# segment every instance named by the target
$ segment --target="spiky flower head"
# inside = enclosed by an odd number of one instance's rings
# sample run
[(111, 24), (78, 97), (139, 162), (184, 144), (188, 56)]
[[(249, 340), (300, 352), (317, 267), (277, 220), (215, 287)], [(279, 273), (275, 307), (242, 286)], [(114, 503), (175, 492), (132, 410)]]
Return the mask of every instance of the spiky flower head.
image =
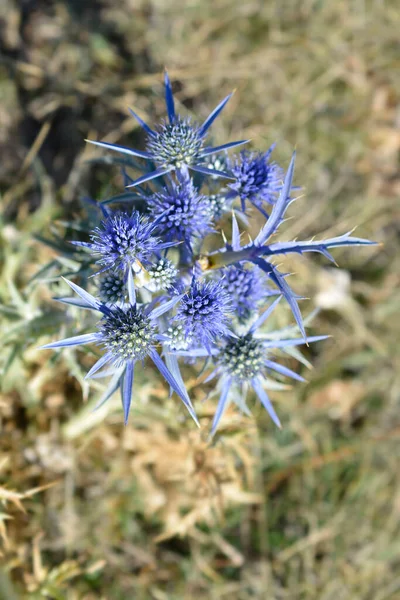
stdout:
[(135, 271), (142, 269), (142, 265), (148, 265), (153, 254), (172, 244), (162, 242), (155, 232), (159, 221), (150, 221), (147, 217), (140, 215), (136, 210), (130, 214), (123, 212), (118, 212), (110, 215), (101, 222), (100, 226), (95, 228), (90, 237), (92, 242), (73, 242), (74, 244), (88, 248), (97, 259), (97, 263), (102, 267), (101, 272), (111, 269), (117, 269), (126, 273), (131, 266)]
[(165, 258), (160, 258), (157, 262), (153, 263), (148, 269), (148, 273), (151, 278), (150, 285), (154, 291), (167, 290), (176, 282), (179, 272), (176, 266), (169, 260)]
[(164, 235), (167, 240), (172, 240), (183, 241), (190, 248), (195, 238), (201, 238), (212, 231), (211, 223), (212, 219), (211, 209), (206, 197), (199, 194), (191, 179), (185, 178), (177, 183), (171, 182), (169, 189), (151, 196), (148, 201), (148, 207), (151, 214), (154, 215), (164, 214), (158, 219), (160, 231), (162, 229)]
[[(226, 153), (224, 154), (215, 154), (211, 155), (206, 158), (205, 164), (210, 171), (210, 172), (215, 171), (220, 171), (229, 172), (229, 161)], [(214, 175), (211, 175), (210, 182), (218, 182), (218, 177)]]
[(209, 348), (212, 341), (221, 336), (229, 335), (229, 330), (227, 326), (229, 322), (229, 316), (232, 310), (231, 301), (228, 294), (220, 281), (214, 281), (200, 282), (193, 278), (189, 291), (185, 294), (178, 305), (177, 312), (175, 319), (184, 325), (185, 330), (185, 334), (194, 338), (198, 342)]
[(147, 145), (146, 149), (151, 155), (154, 162), (164, 168), (176, 169), (195, 164), (200, 161), (201, 151), (204, 144), (204, 140), (200, 133), (199, 128), (191, 122), (190, 118), (185, 119), (177, 116), (172, 123), (166, 121), (162, 122), (161, 126), (148, 137)]
[(99, 296), (102, 302), (114, 304), (125, 301), (126, 289), (123, 276), (122, 271), (118, 270), (113, 272), (108, 272), (101, 277), (99, 284)]
[(254, 338), (250, 333), (246, 335), (228, 340), (228, 341), (218, 356), (218, 360), (225, 372), (239, 382), (250, 381), (262, 372), (264, 364), (265, 353), (263, 350), (262, 343)]
[(183, 402), (194, 420), (198, 424), (197, 418), (193, 407), (180, 376), (176, 377), (162, 360), (154, 346), (166, 337), (157, 333), (157, 322), (159, 318), (170, 310), (179, 300), (181, 296), (176, 296), (170, 300), (161, 302), (160, 306), (154, 307), (154, 303), (142, 306), (132, 303), (121, 306), (108, 306), (72, 282), (65, 280), (80, 298), (78, 303), (75, 298), (59, 299), (64, 303), (76, 305), (102, 313), (102, 317), (97, 326), (97, 331), (91, 333), (78, 335), (45, 345), (43, 348), (57, 348), (79, 346), (93, 343), (104, 347), (105, 353), (91, 368), (86, 377), (91, 377), (104, 368), (110, 369), (107, 373), (113, 375), (108, 387), (99, 403), (101, 406), (120, 386), (122, 403), (124, 411), (125, 423), (127, 423), (131, 404), (134, 375), (134, 369), (137, 362), (148, 356), (153, 362), (168, 383), (171, 389), (176, 392)]
[(256, 310), (260, 301), (275, 293), (268, 289), (265, 284), (263, 274), (261, 270), (257, 268), (248, 268), (241, 266), (231, 265), (224, 269), (221, 281), (224, 288), (228, 293), (232, 302), (234, 313), (239, 322), (244, 322), (250, 318)]
[(169, 338), (166, 344), (169, 350), (174, 352), (184, 350), (188, 350), (192, 344), (193, 340), (191, 336), (186, 334), (185, 329), (181, 322), (176, 324), (172, 325), (166, 330), (165, 335)]
[(211, 355), (215, 368), (208, 378), (209, 381), (219, 374), (218, 386), (221, 393), (213, 421), (211, 434), (215, 433), (221, 418), (232, 397), (231, 390), (235, 388), (240, 388), (243, 392), (235, 396), (241, 409), (248, 413), (248, 409), (245, 403), (245, 391), (248, 387), (252, 387), (275, 423), (280, 427), (280, 422), (265, 390), (265, 377), (274, 372), (301, 381), (305, 381), (302, 377), (290, 369), (270, 359), (268, 354), (272, 349), (287, 348), (325, 339), (327, 336), (317, 336), (306, 338), (282, 339), (281, 332), (270, 333), (271, 339), (257, 332), (273, 311), (281, 299), (279, 296), (269, 307), (265, 312), (261, 314), (245, 333), (241, 335), (222, 336), (218, 343), (210, 349), (202, 348), (178, 351), (178, 355), (187, 356), (206, 357)]
[(236, 181), (229, 184), (229, 188), (240, 197), (242, 210), (245, 211), (247, 201), (263, 212), (263, 203), (273, 204), (276, 200), (279, 192), (282, 186), (282, 181), (284, 173), (282, 168), (276, 163), (270, 160), (270, 156), (273, 148), (272, 146), (266, 153), (253, 153), (244, 151), (240, 153), (240, 158), (236, 159), (231, 165), (231, 171)]
[(129, 305), (123, 308), (115, 306), (109, 314), (104, 315), (99, 325), (98, 337), (99, 341), (112, 356), (112, 363), (119, 367), (128, 361), (134, 361), (141, 360), (148, 354), (151, 347), (156, 343), (155, 332), (155, 326), (149, 316), (140, 308), (135, 305)]
[(92, 144), (129, 155), (145, 159), (156, 164), (156, 170), (145, 174), (126, 187), (133, 187), (174, 171), (178, 172), (183, 168), (188, 168), (203, 174), (218, 177), (231, 178), (227, 172), (209, 168), (205, 165), (206, 157), (245, 143), (249, 140), (242, 140), (225, 144), (215, 147), (208, 147), (204, 145), (209, 129), (229, 100), (232, 94), (228, 95), (210, 114), (202, 125), (193, 125), (190, 119), (186, 119), (176, 114), (171, 82), (166, 71), (164, 80), (165, 86), (165, 98), (168, 117), (168, 121), (163, 121), (160, 126), (153, 129), (146, 124), (134, 111), (130, 110), (132, 115), (146, 132), (147, 136), (146, 152), (110, 143), (86, 140)]

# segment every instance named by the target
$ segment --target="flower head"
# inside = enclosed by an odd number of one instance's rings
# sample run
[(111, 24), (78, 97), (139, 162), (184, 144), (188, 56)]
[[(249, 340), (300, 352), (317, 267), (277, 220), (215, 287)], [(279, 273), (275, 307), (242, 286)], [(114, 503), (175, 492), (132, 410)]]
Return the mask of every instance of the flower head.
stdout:
[(218, 194), (211, 194), (207, 196), (210, 209), (210, 212), (212, 216), (212, 220), (215, 222), (219, 220), (225, 212), (229, 210), (231, 204), (228, 198), (226, 193), (222, 193)]
[[(221, 393), (212, 426), (212, 435), (216, 430), (220, 420), (233, 395), (232, 392), (235, 387), (241, 387), (242, 391), (239, 397), (240, 408), (248, 412), (245, 402), (245, 389), (249, 386), (253, 388), (262, 404), (266, 409), (277, 426), (282, 426), (265, 390), (265, 380), (273, 373), (293, 378), (299, 381), (305, 381), (302, 377), (290, 369), (272, 360), (269, 354), (275, 349), (282, 349), (326, 339), (327, 336), (315, 336), (307, 338), (282, 339), (278, 332), (273, 332), (267, 337), (256, 332), (271, 314), (281, 299), (281, 295), (273, 303), (251, 326), (246, 333), (239, 336), (222, 338), (221, 342), (210, 351), (215, 367), (208, 380), (219, 375), (219, 386)], [(177, 353), (184, 356), (193, 354), (198, 357), (207, 356), (210, 352), (205, 349), (196, 349), (188, 352), (182, 351)]]
[(257, 268), (246, 268), (240, 265), (230, 265), (221, 272), (222, 277), (221, 281), (224, 288), (229, 294), (233, 307), (233, 311), (239, 322), (244, 322), (250, 318), (255, 312), (260, 302), (267, 297), (278, 293), (273, 290), (268, 289), (265, 284), (263, 274), (261, 270)]
[(229, 330), (227, 326), (229, 322), (229, 316), (232, 311), (232, 305), (228, 294), (220, 281), (199, 282), (193, 278), (189, 291), (183, 297), (178, 305), (177, 312), (175, 319), (183, 324), (185, 331), (185, 335), (195, 339), (199, 343), (210, 349), (210, 343), (219, 337), (229, 335)]
[(193, 342), (191, 335), (187, 335), (184, 327), (181, 323), (180, 323), (169, 326), (165, 333), (168, 339), (165, 343), (166, 347), (173, 352), (184, 350), (188, 350)]
[(172, 171), (189, 168), (202, 174), (231, 179), (229, 173), (215, 169), (208, 168), (205, 161), (208, 156), (245, 143), (249, 140), (242, 140), (225, 144), (221, 146), (211, 147), (205, 146), (205, 141), (210, 127), (228, 102), (232, 95), (231, 93), (221, 102), (201, 125), (193, 125), (189, 119), (185, 119), (176, 114), (171, 84), (166, 71), (164, 80), (165, 86), (165, 96), (168, 119), (155, 129), (150, 128), (134, 111), (130, 110), (132, 116), (136, 119), (147, 134), (146, 152), (104, 142), (87, 141), (96, 145), (132, 156), (143, 158), (156, 164), (156, 170), (146, 173), (130, 184), (128, 187), (132, 187), (161, 176)]
[(156, 215), (163, 214), (158, 220), (160, 230), (162, 228), (164, 235), (167, 240), (175, 240), (185, 242), (186, 246), (190, 249), (195, 238), (201, 238), (213, 231), (211, 226), (212, 214), (209, 204), (206, 197), (199, 194), (191, 179), (185, 178), (177, 183), (171, 182), (170, 189), (165, 189), (165, 191), (152, 195), (148, 200), (148, 207), (151, 214)]
[[(93, 343), (105, 349), (105, 353), (91, 368), (86, 377), (91, 377), (107, 366), (106, 375), (112, 374), (111, 382), (99, 403), (101, 406), (120, 386), (125, 423), (127, 423), (131, 403), (135, 364), (148, 356), (152, 360), (171, 388), (182, 400), (194, 420), (198, 423), (194, 410), (186, 390), (182, 384), (181, 378), (177, 379), (164, 363), (156, 350), (156, 345), (166, 337), (157, 333), (158, 318), (167, 312), (179, 301), (181, 297), (177, 296), (155, 308), (141, 307), (135, 304), (127, 304), (122, 307), (106, 305), (72, 282), (66, 280), (68, 284), (80, 298), (79, 306), (100, 312), (102, 316), (97, 326), (97, 331), (91, 333), (76, 336), (45, 345), (43, 348), (54, 348), (78, 346)], [(71, 305), (78, 303), (70, 301)], [(61, 300), (68, 303), (68, 299)]]
[(156, 163), (162, 167), (176, 169), (180, 169), (184, 166), (194, 165), (199, 161), (204, 143), (204, 140), (199, 131), (198, 127), (192, 124), (190, 119), (185, 119), (178, 116), (172, 122), (164, 121), (158, 129), (148, 136), (147, 149)]
[(145, 314), (144, 310), (136, 305), (128, 305), (123, 308), (114, 306), (110, 312), (104, 315), (98, 325), (98, 332), (97, 337), (99, 342), (111, 356), (111, 360), (116, 367), (121, 366), (130, 361), (135, 361), (144, 359), (147, 355), (152, 347), (157, 343), (155, 325), (150, 316)]
[(148, 273), (151, 278), (150, 284), (149, 285), (154, 291), (167, 290), (176, 282), (179, 272), (176, 266), (169, 260), (165, 258), (160, 258), (157, 262), (153, 263), (148, 269)]
[(234, 183), (229, 184), (229, 188), (240, 197), (242, 210), (245, 211), (247, 200), (263, 213), (263, 203), (274, 204), (278, 194), (282, 186), (283, 170), (277, 163), (269, 161), (273, 148), (272, 146), (266, 153), (250, 153), (244, 151), (240, 153), (240, 158), (235, 160), (232, 164), (231, 171), (235, 179)]
[(105, 273), (101, 278), (99, 284), (99, 296), (102, 302), (107, 303), (115, 304), (119, 302), (123, 302), (125, 298), (126, 292), (123, 275), (122, 271), (118, 270), (117, 271)]
[(263, 363), (264, 355), (262, 343), (254, 338), (250, 333), (246, 335), (228, 340), (218, 356), (218, 361), (224, 371), (239, 382), (251, 380), (262, 372), (264, 364)]
[(164, 243), (155, 233), (159, 220), (150, 222), (148, 218), (141, 215), (135, 210), (131, 214), (120, 212), (110, 215), (101, 222), (100, 226), (95, 228), (90, 237), (92, 242), (73, 242), (74, 244), (88, 248), (97, 258), (97, 263), (102, 266), (101, 272), (111, 269), (121, 270), (126, 274), (130, 267), (136, 271), (141, 269), (143, 265), (150, 264), (150, 260), (153, 254), (172, 245), (169, 243)]

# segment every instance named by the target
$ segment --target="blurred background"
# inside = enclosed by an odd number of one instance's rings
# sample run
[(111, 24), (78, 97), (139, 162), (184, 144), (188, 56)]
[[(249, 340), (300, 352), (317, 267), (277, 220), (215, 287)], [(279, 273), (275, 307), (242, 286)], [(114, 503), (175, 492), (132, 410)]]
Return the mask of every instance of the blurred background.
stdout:
[[(225, 598), (252, 599), (384, 600), (400, 598), (400, 505), (399, 278), (400, 10), (396, 0), (305, 1), (165, 0), (3, 0), (0, 7), (0, 185), (1, 199), (0, 262), (0, 370), (0, 598), (179, 600)], [(334, 236), (358, 226), (356, 235), (381, 242), (374, 248), (335, 251), (339, 269), (329, 267), (321, 256), (288, 261), (295, 290), (311, 300), (302, 303), (303, 312), (321, 309), (311, 326), (312, 334), (332, 333), (332, 338), (304, 352), (315, 368), (293, 362), (309, 382), (271, 394), (284, 427), (279, 432), (256, 405), (252, 419), (229, 412), (213, 446), (187, 421), (177, 418), (175, 401), (166, 400), (166, 388), (143, 371), (139, 399), (125, 429), (118, 399), (92, 414), (94, 391), (82, 379), (93, 358), (80, 352), (39, 353), (36, 346), (59, 334), (67, 313), (50, 301), (57, 287), (39, 285), (35, 275), (58, 255), (48, 242), (57, 228), (83, 214), (80, 199), (87, 194), (99, 200), (122, 187), (117, 171), (99, 150), (84, 145), (84, 137), (140, 146), (144, 139), (126, 110), (129, 105), (149, 122), (164, 116), (162, 70), (167, 65), (181, 111), (203, 118), (234, 87), (237, 93), (212, 130), (216, 140), (251, 138), (254, 149), (264, 150), (277, 141), (275, 157), (286, 169), (293, 147), (299, 152), (295, 182), (305, 196), (292, 207), (291, 218), (282, 229), (282, 239)], [(216, 400), (202, 401), (206, 393), (195, 374), (188, 383), (200, 413), (207, 422)], [(278, 325), (291, 323), (289, 311), (281, 313)]]

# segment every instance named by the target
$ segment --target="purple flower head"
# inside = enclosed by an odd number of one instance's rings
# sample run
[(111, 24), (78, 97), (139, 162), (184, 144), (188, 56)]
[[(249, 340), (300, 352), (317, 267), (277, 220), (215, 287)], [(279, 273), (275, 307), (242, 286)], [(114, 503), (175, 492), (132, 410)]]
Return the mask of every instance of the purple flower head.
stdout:
[(205, 141), (210, 127), (228, 102), (232, 95), (231, 93), (221, 102), (201, 125), (195, 125), (191, 123), (190, 119), (186, 119), (176, 114), (171, 82), (166, 71), (164, 78), (165, 88), (165, 96), (168, 120), (163, 122), (153, 130), (132, 110), (129, 111), (145, 131), (147, 135), (146, 151), (141, 151), (109, 143), (86, 140), (90, 143), (129, 155), (146, 159), (156, 164), (156, 170), (147, 173), (131, 183), (128, 187), (132, 187), (174, 171), (179, 171), (183, 168), (189, 168), (200, 173), (230, 179), (231, 177), (227, 172), (214, 169), (209, 169), (205, 163), (206, 157), (245, 143), (249, 140), (242, 140), (228, 143), (215, 147), (205, 146)]
[(117, 270), (113, 272), (109, 271), (102, 276), (99, 283), (99, 296), (102, 302), (114, 304), (124, 301), (126, 294), (126, 287), (124, 281), (122, 270)]
[(221, 280), (223, 286), (231, 298), (234, 314), (240, 323), (247, 321), (255, 313), (260, 302), (271, 295), (276, 295), (278, 292), (268, 289), (265, 283), (263, 274), (261, 270), (257, 268), (246, 268), (239, 265), (231, 265), (222, 271), (223, 276)]
[(256, 320), (244, 334), (240, 335), (221, 338), (221, 342), (209, 351), (201, 348), (178, 351), (177, 355), (186, 356), (206, 357), (210, 353), (216, 367), (207, 380), (209, 381), (219, 375), (219, 386), (221, 393), (216, 412), (214, 416), (211, 433), (214, 434), (221, 418), (233, 395), (234, 389), (240, 387), (242, 390), (239, 396), (240, 407), (248, 413), (248, 409), (245, 403), (245, 389), (249, 386), (253, 388), (261, 402), (277, 426), (281, 427), (279, 419), (271, 403), (265, 390), (265, 379), (273, 373), (289, 377), (299, 381), (305, 380), (295, 372), (271, 359), (269, 354), (276, 349), (283, 349), (325, 339), (328, 336), (315, 336), (306, 338), (282, 339), (281, 332), (272, 332), (267, 336), (258, 332), (258, 330), (272, 313), (283, 296), (279, 296)]
[(189, 291), (183, 297), (178, 305), (177, 312), (175, 319), (183, 324), (185, 331), (185, 335), (196, 341), (198, 345), (202, 345), (209, 349), (212, 342), (218, 337), (229, 335), (229, 330), (227, 326), (229, 322), (229, 316), (232, 311), (232, 305), (228, 294), (224, 288), (221, 281), (217, 281), (199, 282), (193, 278)]
[(213, 231), (211, 226), (212, 212), (207, 197), (200, 195), (190, 178), (183, 178), (179, 183), (171, 182), (170, 189), (165, 189), (165, 191), (152, 195), (148, 200), (148, 209), (152, 215), (164, 214), (158, 219), (159, 228), (167, 240), (183, 241), (190, 249), (195, 238), (201, 238)]
[(244, 151), (240, 153), (240, 158), (235, 160), (231, 166), (231, 172), (235, 179), (234, 183), (229, 184), (229, 188), (237, 195), (240, 197), (242, 211), (245, 212), (247, 200), (264, 214), (263, 203), (274, 204), (281, 188), (284, 172), (282, 168), (274, 162), (269, 161), (273, 148), (272, 146), (266, 153), (251, 153)]
[[(64, 298), (60, 300), (65, 303), (100, 312), (101, 318), (97, 325), (97, 331), (64, 339), (46, 345), (42, 348), (58, 348), (92, 344), (104, 348), (105, 353), (91, 368), (86, 377), (98, 377), (112, 375), (110, 383), (98, 405), (104, 404), (120, 386), (122, 403), (124, 411), (125, 423), (127, 423), (131, 403), (135, 364), (148, 356), (153, 362), (167, 382), (172, 390), (176, 392), (183, 402), (194, 420), (198, 423), (192, 404), (180, 377), (176, 378), (164, 363), (156, 350), (156, 345), (166, 337), (157, 333), (159, 318), (170, 310), (179, 300), (181, 296), (176, 296), (172, 300), (166, 301), (156, 307), (149, 305), (140, 308), (136, 303), (126, 304), (122, 307), (106, 305), (72, 282), (66, 280), (68, 284), (79, 297), (78, 301), (74, 298)], [(106, 372), (101, 372), (104, 367)]]
[(109, 216), (101, 222), (100, 226), (95, 228), (90, 237), (92, 242), (73, 242), (74, 244), (88, 248), (97, 257), (97, 263), (102, 267), (101, 272), (111, 269), (121, 270), (126, 274), (131, 267), (136, 271), (149, 264), (153, 254), (158, 252), (162, 249), (169, 247), (172, 243), (163, 243), (155, 233), (159, 220), (150, 222), (148, 218), (141, 215), (135, 210), (130, 215), (124, 211)]

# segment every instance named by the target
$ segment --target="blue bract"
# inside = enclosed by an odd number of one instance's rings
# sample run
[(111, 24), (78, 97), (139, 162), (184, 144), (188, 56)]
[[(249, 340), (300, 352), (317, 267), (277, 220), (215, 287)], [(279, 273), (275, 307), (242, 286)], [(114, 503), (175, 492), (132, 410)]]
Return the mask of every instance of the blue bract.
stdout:
[[(77, 253), (76, 261), (82, 261), (81, 276), (91, 270), (86, 284), (98, 290), (92, 294), (70, 281), (66, 281), (77, 295), (57, 299), (66, 304), (97, 312), (99, 317), (91, 332), (48, 344), (44, 348), (56, 348), (94, 344), (104, 352), (89, 371), (88, 377), (110, 376), (111, 380), (100, 402), (104, 402), (120, 387), (125, 423), (128, 419), (133, 392), (134, 372), (136, 363), (152, 362), (198, 424), (196, 413), (186, 390), (180, 367), (181, 360), (212, 369), (207, 380), (216, 379), (219, 398), (211, 428), (215, 432), (229, 403), (233, 402), (247, 414), (246, 393), (252, 389), (278, 427), (280, 422), (266, 390), (281, 385), (282, 376), (302, 381), (302, 377), (276, 359), (275, 354), (294, 346), (323, 340), (327, 336), (307, 336), (297, 296), (288, 283), (287, 274), (277, 267), (275, 257), (291, 253), (318, 252), (332, 262), (331, 249), (343, 246), (371, 245), (370, 241), (352, 236), (350, 232), (327, 240), (279, 241), (278, 235), (294, 196), (294, 154), (285, 175), (281, 166), (271, 160), (272, 145), (266, 152), (243, 152), (232, 158), (227, 151), (245, 142), (230, 142), (217, 146), (206, 146), (206, 138), (210, 127), (230, 99), (229, 94), (201, 125), (176, 113), (170, 80), (165, 73), (165, 95), (168, 119), (152, 129), (131, 111), (145, 131), (147, 140), (144, 151), (102, 142), (91, 142), (105, 148), (143, 159), (142, 174), (138, 177), (128, 169), (141, 170), (140, 163), (124, 158), (123, 180), (126, 187), (135, 188), (96, 204), (104, 218), (88, 232), (86, 240), (72, 242), (88, 251)], [(297, 324), (293, 336), (271, 329), (269, 317), (282, 298), (288, 303)], [(240, 233), (238, 219), (247, 227), (247, 213), (252, 211), (258, 216), (259, 230)], [(110, 206), (121, 203), (125, 209), (112, 211)]]
[(206, 163), (206, 158), (210, 155), (247, 143), (248, 140), (241, 140), (214, 147), (205, 146), (205, 142), (209, 129), (226, 105), (233, 94), (226, 96), (201, 125), (194, 125), (190, 119), (184, 118), (176, 114), (171, 84), (168, 74), (165, 71), (165, 98), (168, 117), (168, 121), (163, 121), (155, 129), (151, 129), (134, 111), (130, 110), (131, 114), (138, 122), (147, 134), (146, 152), (108, 143), (86, 140), (91, 143), (105, 148), (154, 162), (157, 166), (156, 170), (147, 173), (132, 182), (129, 187), (133, 187), (176, 170), (188, 168), (199, 173), (226, 178), (231, 178), (227, 172), (209, 168)]
[(105, 353), (93, 366), (87, 374), (88, 379), (105, 367), (113, 376), (110, 384), (99, 403), (99, 407), (104, 402), (120, 387), (125, 420), (127, 424), (131, 403), (135, 364), (149, 356), (169, 385), (174, 390), (184, 403), (194, 420), (198, 423), (192, 404), (186, 391), (180, 384), (161, 359), (155, 347), (162, 338), (157, 332), (157, 321), (162, 315), (170, 310), (179, 299), (179, 295), (151, 310), (150, 306), (142, 307), (136, 304), (128, 304), (123, 307), (117, 306), (107, 306), (74, 283), (66, 280), (82, 301), (81, 307), (101, 312), (102, 317), (97, 326), (97, 331), (68, 338), (45, 345), (43, 348), (55, 348), (77, 346), (93, 343), (104, 348)]

